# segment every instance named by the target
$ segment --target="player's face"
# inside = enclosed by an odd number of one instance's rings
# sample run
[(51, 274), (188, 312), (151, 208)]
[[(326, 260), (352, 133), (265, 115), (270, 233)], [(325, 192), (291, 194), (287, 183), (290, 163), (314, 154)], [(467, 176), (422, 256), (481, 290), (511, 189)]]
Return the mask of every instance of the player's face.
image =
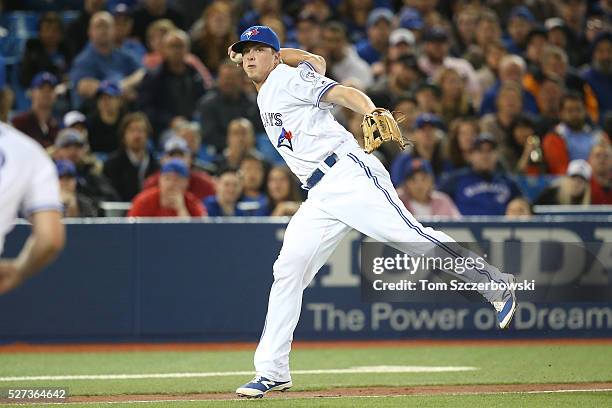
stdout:
[(257, 84), (261, 84), (265, 81), (269, 74), (276, 66), (280, 60), (280, 54), (275, 52), (272, 48), (261, 44), (249, 44), (243, 48), (243, 68), (248, 78)]

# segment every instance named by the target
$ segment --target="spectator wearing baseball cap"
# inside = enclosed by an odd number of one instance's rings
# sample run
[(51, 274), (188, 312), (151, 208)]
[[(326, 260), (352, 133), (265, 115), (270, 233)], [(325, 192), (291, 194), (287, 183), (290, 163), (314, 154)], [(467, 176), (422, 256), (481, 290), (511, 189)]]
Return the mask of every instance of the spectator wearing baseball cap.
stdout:
[(413, 159), (418, 158), (426, 160), (432, 168), (433, 173), (436, 179), (440, 179), (446, 173), (451, 171), (452, 167), (444, 156), (442, 140), (445, 138), (445, 127), (443, 122), (439, 116), (429, 113), (421, 113), (416, 117), (413, 131), (409, 137), (414, 143), (411, 149), (398, 155), (394, 160), (391, 167), (391, 179), (395, 187), (400, 185), (404, 178), (406, 171)]
[(402, 9), (402, 10), (399, 16), (399, 26), (402, 28), (410, 30), (410, 31), (419, 33), (425, 26), (425, 24), (421, 13), (415, 8), (406, 7)]
[(415, 36), (412, 31), (404, 28), (397, 28), (391, 32), (389, 38), (389, 42), (388, 59), (392, 61), (397, 59), (401, 56), (414, 54), (414, 49), (416, 41)]
[(578, 159), (570, 162), (567, 169), (566, 175), (557, 180), (549, 187), (544, 190), (536, 200), (535, 204), (540, 205), (589, 205), (591, 202), (591, 190), (590, 185), (592, 173), (592, 169), (588, 162), (582, 159)]
[(428, 161), (420, 158), (414, 158), (409, 161), (404, 170), (402, 181), (397, 189), (399, 197), (408, 211), (417, 218), (422, 217), (440, 216), (457, 219), (461, 216), (458, 210), (452, 201), (446, 194), (434, 190), (434, 184), (433, 169)]
[(53, 147), (48, 149), (55, 161), (70, 161), (74, 166), (76, 170), (77, 188), (78, 193), (88, 198), (97, 206), (100, 201), (119, 201), (117, 193), (110, 183), (102, 174), (102, 164), (92, 155), (88, 153), (88, 148), (85, 135), (77, 129), (70, 127), (63, 129), (59, 132)]
[(167, 161), (161, 166), (159, 182), (159, 186), (147, 189), (137, 195), (132, 202), (132, 208), (128, 211), (128, 216), (135, 217), (201, 217), (207, 215), (206, 210), (200, 201), (194, 195), (187, 191), (189, 180), (189, 169), (183, 160), (177, 159), (172, 159)]
[(504, 170), (498, 170), (498, 153), (497, 148), (498, 144), (494, 136), (488, 133), (480, 133), (473, 143), (473, 149), (471, 154), (470, 167), (457, 170), (452, 173), (442, 182), (440, 190), (446, 193), (452, 199), (462, 215), (494, 215), (501, 216), (505, 214), (506, 207), (511, 200), (522, 195), (518, 186)]
[(99, 212), (92, 200), (77, 191), (77, 172), (76, 167), (70, 160), (58, 160), (56, 164), (59, 179), (60, 193), (60, 198), (64, 208), (64, 217), (96, 217)]
[(434, 78), (439, 70), (443, 67), (452, 68), (456, 70), (466, 83), (467, 90), (473, 100), (480, 100), (480, 96), (481, 90), (473, 67), (468, 61), (460, 58), (456, 58), (449, 55), (449, 46), (450, 48), (449, 36), (445, 29), (438, 27), (434, 27), (425, 31), (422, 38), (423, 42), (423, 53), (419, 58), (419, 65), (422, 71), (426, 73), (430, 78)]
[(128, 4), (122, 3), (117, 3), (111, 10), (111, 14), (113, 15), (115, 22), (114, 40), (117, 47), (129, 54), (135, 56), (138, 61), (141, 61), (146, 53), (146, 49), (141, 41), (133, 34), (134, 20), (132, 16), (133, 12)]
[(96, 101), (95, 110), (87, 117), (87, 124), (89, 132), (89, 140), (92, 152), (108, 154), (118, 149), (120, 144), (119, 131), (119, 126), (124, 115), (123, 102), (121, 96), (121, 91), (118, 83), (113, 81), (106, 80), (101, 82), (96, 95)]
[(367, 39), (362, 40), (356, 44), (356, 48), (357, 52), (361, 58), (371, 65), (382, 60), (388, 49), (389, 43), (389, 37), (393, 27), (394, 15), (389, 9), (383, 8), (376, 8), (369, 13), (367, 21)]
[(509, 53), (521, 55), (525, 49), (528, 35), (530, 31), (534, 26), (535, 22), (535, 18), (529, 9), (525, 5), (520, 5), (514, 7), (511, 11), (508, 18), (507, 36), (504, 41)]
[(59, 130), (59, 125), (57, 121), (53, 116), (53, 111), (56, 99), (55, 87), (58, 83), (56, 76), (47, 71), (36, 74), (32, 80), (30, 87), (32, 103), (31, 109), (18, 115), (13, 118), (12, 123), (14, 127), (31, 137), (38, 142), (44, 147), (48, 147), (52, 145), (56, 137)]
[(335, 21), (326, 23), (322, 31), (322, 39), (321, 46), (326, 55), (327, 64), (327, 70), (337, 81), (342, 83), (349, 80), (357, 80), (361, 87), (366, 88), (372, 85), (373, 79), (372, 71), (368, 63), (359, 56), (352, 44), (348, 43), (346, 28), (342, 23)]
[[(173, 160), (182, 160), (190, 170), (189, 174), (188, 191), (200, 200), (215, 194), (215, 189), (213, 180), (207, 173), (192, 168), (192, 153), (186, 141), (179, 136), (176, 135), (169, 138), (164, 145), (164, 153), (160, 161), (162, 165), (167, 162)], [(149, 176), (144, 182), (143, 187), (144, 190), (159, 186), (161, 170)]]

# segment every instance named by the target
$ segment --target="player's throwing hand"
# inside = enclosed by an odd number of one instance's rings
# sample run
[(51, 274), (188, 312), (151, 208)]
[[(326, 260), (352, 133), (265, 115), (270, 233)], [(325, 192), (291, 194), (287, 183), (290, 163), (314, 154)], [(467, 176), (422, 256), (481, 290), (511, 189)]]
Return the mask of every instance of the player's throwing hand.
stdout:
[(243, 57), (242, 53), (239, 53), (232, 51), (232, 47), (231, 44), (228, 48), (228, 55), (231, 61), (239, 65), (243, 63), (242, 62)]

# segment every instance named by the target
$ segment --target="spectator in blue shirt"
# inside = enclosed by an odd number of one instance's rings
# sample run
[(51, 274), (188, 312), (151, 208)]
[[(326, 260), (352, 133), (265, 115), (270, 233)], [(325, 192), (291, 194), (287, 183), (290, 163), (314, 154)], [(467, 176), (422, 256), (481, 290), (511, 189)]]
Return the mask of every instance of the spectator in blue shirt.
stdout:
[(203, 200), (203, 203), (207, 210), (209, 216), (213, 217), (220, 216), (241, 216), (245, 215), (236, 205), (241, 194), (242, 187), (240, 178), (235, 170), (225, 170), (218, 176), (218, 180), (216, 186), (216, 194), (208, 197)]
[(600, 122), (603, 123), (606, 113), (612, 111), (612, 32), (608, 31), (599, 34), (594, 40), (592, 46), (592, 53), (591, 64), (582, 74), (582, 78), (590, 85), (594, 92), (598, 102)]
[[(526, 65), (524, 59), (517, 55), (508, 54), (503, 56), (499, 64), (499, 72), (498, 79), (484, 94), (480, 107), (480, 117), (489, 113), (493, 113), (497, 112), (496, 100), (502, 83), (506, 81), (513, 81), (521, 85), (522, 79), (526, 72)], [(530, 113), (537, 114), (538, 109), (535, 97), (529, 92), (522, 88), (522, 105), (524, 110)]]
[(378, 8), (371, 11), (367, 20), (367, 39), (363, 39), (356, 45), (356, 49), (360, 57), (371, 65), (382, 60), (387, 51), (389, 44), (389, 37), (391, 32), (394, 16), (392, 12), (385, 8)]
[(242, 160), (239, 169), (239, 174), (241, 177), (243, 189), (240, 200), (239, 207), (245, 211), (249, 215), (256, 215), (266, 204), (267, 199), (265, 194), (263, 193), (266, 169), (264, 161), (253, 155), (248, 154)]
[(124, 93), (132, 90), (142, 79), (144, 71), (136, 59), (114, 45), (114, 19), (110, 13), (104, 11), (96, 13), (92, 16), (89, 27), (89, 36), (90, 42), (76, 58), (70, 73), (70, 78), (74, 88), (76, 97), (74, 104), (78, 106), (81, 99), (91, 99), (96, 95), (101, 81), (108, 80), (119, 82)]
[(508, 35), (505, 41), (508, 52), (515, 54), (522, 54), (525, 48), (528, 34), (533, 26), (535, 19), (533, 15), (527, 7), (523, 5), (513, 7), (508, 19)]
[(137, 61), (142, 61), (143, 58), (147, 51), (144, 45), (138, 39), (133, 36), (133, 27), (134, 23), (131, 10), (125, 3), (119, 3), (111, 10), (115, 20), (115, 45), (127, 53), (135, 57)]
[(496, 171), (498, 158), (497, 145), (496, 139), (488, 133), (481, 133), (474, 142), (471, 158), (471, 167), (458, 170), (454, 172), (442, 183), (441, 190), (451, 197), (462, 215), (504, 215), (508, 204), (511, 200), (522, 195), (518, 186), (505, 172)]

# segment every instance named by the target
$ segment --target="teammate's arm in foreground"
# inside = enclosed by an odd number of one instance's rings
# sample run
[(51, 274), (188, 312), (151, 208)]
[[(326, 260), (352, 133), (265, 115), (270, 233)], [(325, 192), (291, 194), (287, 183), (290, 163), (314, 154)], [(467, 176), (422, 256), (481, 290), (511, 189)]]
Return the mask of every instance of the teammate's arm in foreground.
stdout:
[(32, 233), (25, 244), (17, 258), (11, 259), (0, 260), (0, 294), (4, 294), (18, 286), (26, 279), (33, 275), (56, 258), (56, 257), (63, 248), (65, 241), (65, 231), (64, 226), (61, 220), (61, 215), (59, 211), (41, 211), (33, 214), (30, 218), (32, 226)]

